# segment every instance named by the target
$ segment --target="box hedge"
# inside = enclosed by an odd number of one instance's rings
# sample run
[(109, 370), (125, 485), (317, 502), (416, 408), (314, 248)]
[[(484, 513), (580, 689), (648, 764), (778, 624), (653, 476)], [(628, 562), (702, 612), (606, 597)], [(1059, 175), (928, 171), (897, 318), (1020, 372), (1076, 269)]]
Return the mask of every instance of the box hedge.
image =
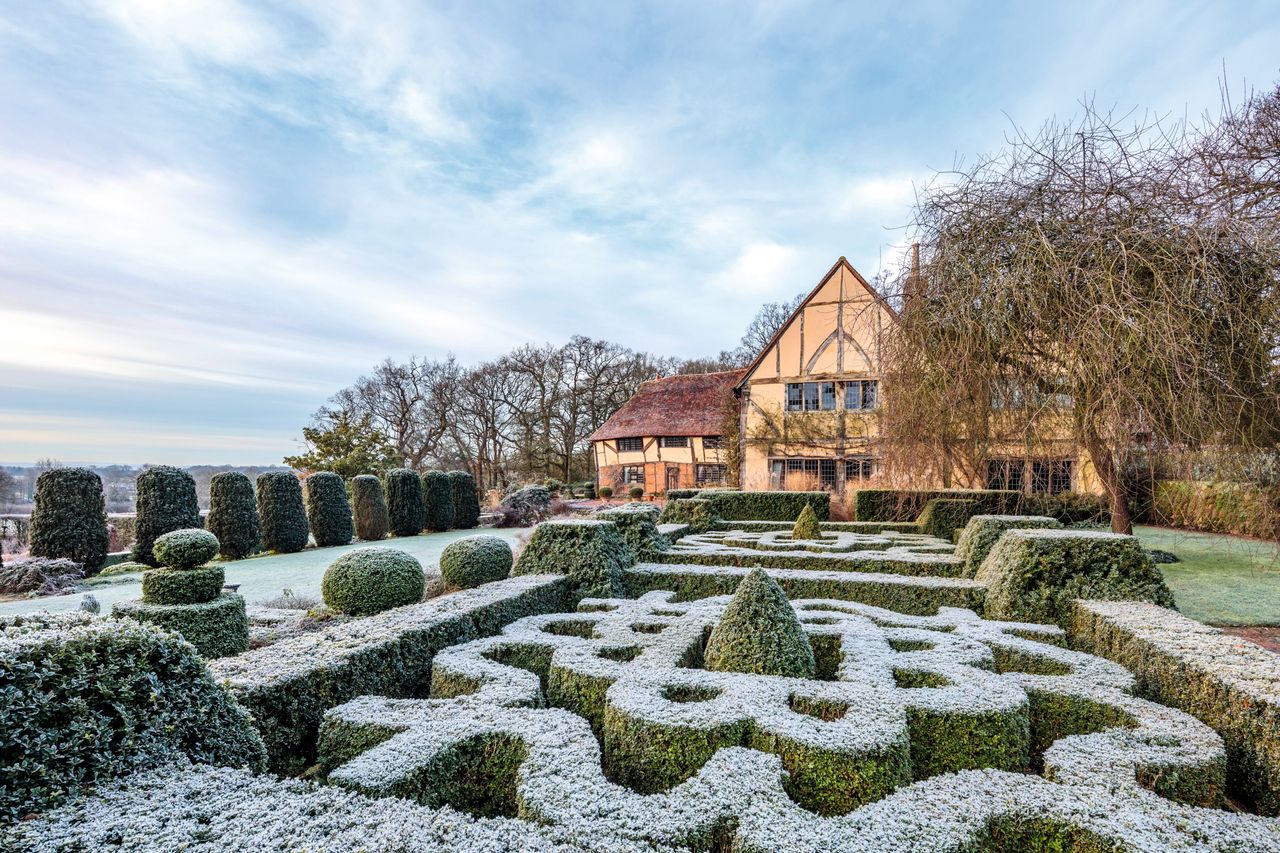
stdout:
[(785, 593), (762, 569), (753, 569), (740, 582), (731, 600), (710, 634), (703, 654), (707, 670), (748, 673), (808, 679), (814, 678), (815, 665), (813, 649)]
[(481, 534), (461, 538), (447, 545), (441, 553), (440, 566), (443, 582), (449, 586), (464, 589), (471, 588), (508, 577), (513, 567), (513, 553), (509, 543), (497, 536)]
[(345, 484), (341, 476), (333, 472), (321, 471), (309, 475), (303, 482), (306, 512), (309, 528), (317, 546), (323, 547), (349, 544), (354, 536), (353, 515)]
[(357, 537), (363, 541), (379, 541), (385, 538), (389, 531), (389, 516), (381, 480), (374, 475), (358, 475), (351, 481), (352, 485), (355, 530)]
[(659, 524), (678, 524), (687, 525), (690, 533), (703, 533), (715, 528), (722, 520), (715, 512), (711, 501), (699, 498), (681, 498), (679, 499), (669, 499), (658, 519)]
[(156, 538), (170, 531), (203, 527), (194, 480), (186, 471), (170, 466), (161, 465), (150, 468), (139, 475), (136, 481), (136, 524), (132, 560), (152, 566), (158, 565), (152, 551)]
[(235, 560), (244, 558), (258, 551), (261, 543), (261, 527), (253, 484), (245, 474), (238, 472), (223, 472), (214, 475), (210, 481), (210, 508), (206, 528), (218, 538), (221, 556), (225, 559)]
[(622, 573), (636, 562), (636, 558), (615, 524), (602, 520), (565, 519), (543, 522), (537, 526), (513, 568), (513, 576), (536, 574), (563, 574), (568, 576), (581, 596), (607, 597), (622, 595)]
[(480, 512), (479, 491), (475, 479), (469, 472), (458, 470), (447, 472), (453, 492), (454, 508), (453, 528), (458, 529), (473, 529), (479, 525)]
[(854, 518), (859, 521), (892, 522), (903, 522), (916, 520), (924, 510), (929, 501), (935, 499), (954, 499), (973, 500), (978, 502), (978, 514), (1010, 514), (1016, 510), (1022, 497), (1020, 492), (1009, 490), (976, 490), (954, 489), (928, 490), (860, 489), (854, 495)]
[(389, 528), (392, 535), (397, 537), (418, 535), (424, 530), (426, 509), (423, 497), (421, 481), (418, 474), (411, 470), (402, 468), (389, 471), (385, 479), (385, 494), (389, 518)]
[(168, 605), (204, 603), (215, 600), (221, 593), (226, 579), (222, 566), (205, 566), (197, 568), (179, 569), (162, 568), (145, 571), (142, 578), (142, 599), (144, 603)]
[(92, 575), (102, 567), (107, 555), (109, 541), (101, 479), (95, 472), (85, 468), (62, 468), (43, 471), (37, 479), (29, 533), (29, 551), (31, 556), (58, 559), (69, 559), (82, 566), (86, 575)]
[(1063, 525), (1057, 519), (1045, 516), (975, 515), (970, 518), (964, 529), (956, 548), (956, 556), (961, 559), (964, 567), (963, 576), (972, 578), (1002, 534), (1010, 529), (1059, 528)]
[(453, 485), (448, 474), (442, 471), (428, 471), (420, 475), (424, 505), (424, 527), (427, 531), (436, 532), (447, 531), (453, 527), (455, 511)]
[(950, 541), (954, 531), (964, 528), (970, 518), (978, 512), (979, 503), (975, 500), (954, 498), (934, 498), (927, 502), (917, 521), (921, 533)]
[(0, 617), (0, 761), (0, 825), (45, 809), (84, 786), (181, 754), (195, 761), (261, 770), (265, 763), (265, 748), (247, 713), (211, 679), (202, 660), (178, 637), (154, 627), (75, 614)]
[(1065, 624), (1071, 615), (1071, 601), (1077, 599), (1148, 601), (1172, 608), (1174, 599), (1152, 559), (1135, 537), (1101, 532), (1043, 528), (1005, 530), (977, 572), (974, 579), (986, 587), (985, 612), (988, 619)]
[(325, 569), (321, 586), (322, 597), (328, 607), (338, 612), (355, 616), (368, 616), (393, 608), (422, 601), (425, 583), (424, 571), (417, 559), (404, 551), (380, 546), (371, 546), (351, 550), (338, 557)]
[(695, 497), (710, 501), (712, 510), (724, 520), (750, 520), (795, 521), (806, 505), (810, 505), (820, 521), (829, 519), (831, 494), (825, 491), (806, 492), (764, 491), (754, 492), (719, 489), (700, 490)]
[(261, 524), (262, 544), (264, 549), (280, 553), (293, 553), (305, 549), (309, 538), (309, 529), (300, 482), (292, 471), (261, 473), (257, 479), (257, 501)]

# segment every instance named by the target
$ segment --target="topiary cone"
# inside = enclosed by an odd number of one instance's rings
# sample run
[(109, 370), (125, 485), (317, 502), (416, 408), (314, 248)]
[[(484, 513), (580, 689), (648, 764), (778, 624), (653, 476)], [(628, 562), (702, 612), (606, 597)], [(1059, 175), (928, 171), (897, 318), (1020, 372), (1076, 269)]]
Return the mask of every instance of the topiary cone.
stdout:
[(792, 533), (792, 540), (816, 540), (821, 539), (822, 535), (820, 524), (811, 504), (806, 503), (795, 524)]
[(747, 673), (811, 679), (815, 673), (815, 659), (809, 639), (802, 628), (786, 595), (776, 582), (760, 568), (752, 570), (740, 583), (732, 599), (711, 634), (704, 655), (707, 670)]

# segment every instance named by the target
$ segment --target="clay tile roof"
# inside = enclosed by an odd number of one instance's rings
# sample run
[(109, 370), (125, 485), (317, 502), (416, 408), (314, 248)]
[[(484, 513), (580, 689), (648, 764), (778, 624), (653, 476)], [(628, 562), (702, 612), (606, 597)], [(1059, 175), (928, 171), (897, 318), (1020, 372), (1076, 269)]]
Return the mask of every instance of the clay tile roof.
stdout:
[(632, 397), (589, 437), (592, 442), (627, 437), (720, 435), (723, 430), (725, 397), (742, 377), (744, 370), (671, 376), (643, 382)]

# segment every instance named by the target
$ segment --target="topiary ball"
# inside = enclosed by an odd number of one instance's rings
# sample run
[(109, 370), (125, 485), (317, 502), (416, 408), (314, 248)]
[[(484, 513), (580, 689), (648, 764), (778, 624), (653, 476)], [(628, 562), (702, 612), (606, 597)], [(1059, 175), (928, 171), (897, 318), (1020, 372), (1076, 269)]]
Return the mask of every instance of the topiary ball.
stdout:
[(499, 537), (490, 535), (476, 535), (462, 538), (449, 544), (443, 551), (440, 558), (440, 567), (443, 580), (450, 587), (469, 588), (508, 577), (513, 566), (513, 553), (509, 544)]
[(219, 541), (215, 535), (205, 530), (192, 528), (173, 531), (162, 535), (156, 539), (152, 551), (154, 558), (160, 565), (177, 569), (188, 569), (203, 565), (217, 555), (219, 548)]
[(321, 589), (324, 602), (331, 609), (350, 615), (365, 616), (421, 601), (425, 585), (425, 575), (420, 563), (408, 553), (395, 549), (375, 546), (352, 550), (337, 558), (324, 572)]

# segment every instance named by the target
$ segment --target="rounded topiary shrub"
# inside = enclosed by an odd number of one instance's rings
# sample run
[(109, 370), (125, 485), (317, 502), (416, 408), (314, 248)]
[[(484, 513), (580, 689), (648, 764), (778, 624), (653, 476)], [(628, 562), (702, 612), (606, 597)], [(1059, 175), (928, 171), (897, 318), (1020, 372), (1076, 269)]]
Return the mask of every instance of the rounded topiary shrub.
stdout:
[(786, 595), (776, 582), (758, 567), (748, 573), (740, 583), (730, 603), (711, 633), (704, 654), (706, 668), (710, 670), (813, 679), (815, 672), (815, 660), (812, 647)]
[(421, 481), (425, 511), (425, 519), (424, 526), (426, 530), (436, 532), (446, 531), (452, 528), (454, 523), (454, 499), (452, 485), (448, 475), (441, 471), (427, 471), (421, 477)]
[(157, 538), (153, 547), (153, 555), (157, 564), (170, 568), (187, 569), (202, 565), (217, 555), (219, 548), (219, 541), (214, 534), (199, 528), (172, 531)]
[(247, 476), (239, 472), (224, 472), (213, 475), (210, 482), (210, 508), (206, 528), (218, 538), (220, 555), (225, 559), (241, 559), (258, 551), (261, 539), (261, 528), (253, 485)]
[(454, 511), (453, 526), (457, 529), (473, 529), (478, 526), (480, 513), (479, 491), (474, 477), (466, 471), (457, 470), (447, 473), (452, 487)]
[(96, 473), (84, 468), (50, 469), (40, 474), (36, 484), (35, 505), (30, 524), (29, 550), (33, 557), (70, 560), (82, 566), (86, 574), (92, 574), (101, 568), (106, 558), (109, 541), (101, 479)]
[(387, 473), (385, 489), (389, 518), (390, 533), (394, 536), (415, 536), (423, 531), (425, 523), (425, 510), (420, 477), (410, 469), (395, 469)]
[(221, 566), (212, 565), (182, 569), (163, 568), (148, 570), (142, 574), (142, 601), (147, 604), (177, 605), (202, 603), (214, 600), (222, 593), (225, 580), (224, 570)]
[(389, 517), (381, 480), (374, 475), (359, 475), (352, 479), (355, 530), (359, 539), (366, 541), (377, 541), (385, 538), (389, 530)]
[(425, 585), (425, 575), (421, 565), (414, 557), (400, 550), (384, 547), (367, 547), (353, 550), (341, 555), (326, 569), (322, 581), (322, 596), (326, 605), (335, 611), (356, 616), (366, 616), (389, 609), (419, 602), (422, 598)]
[(350, 544), (354, 533), (352, 510), (348, 498), (345, 484), (341, 476), (333, 472), (316, 472), (307, 477), (304, 484), (306, 511), (311, 533), (319, 547)]
[(152, 566), (157, 565), (152, 552), (155, 541), (158, 537), (170, 531), (203, 527), (194, 480), (186, 471), (170, 466), (154, 466), (139, 475), (136, 482), (136, 525), (132, 560)]
[(513, 553), (509, 544), (499, 537), (490, 535), (476, 535), (462, 538), (447, 545), (440, 556), (440, 567), (443, 581), (451, 587), (470, 588), (508, 577), (513, 565)]
[(638, 486), (633, 486), (628, 491), (628, 495), (634, 502), (642, 499), (644, 495), (644, 491), (642, 487)]
[(297, 477), (290, 471), (262, 473), (257, 480), (257, 499), (262, 531), (262, 545), (267, 550), (283, 553), (300, 552), (307, 544), (309, 532), (300, 483)]

